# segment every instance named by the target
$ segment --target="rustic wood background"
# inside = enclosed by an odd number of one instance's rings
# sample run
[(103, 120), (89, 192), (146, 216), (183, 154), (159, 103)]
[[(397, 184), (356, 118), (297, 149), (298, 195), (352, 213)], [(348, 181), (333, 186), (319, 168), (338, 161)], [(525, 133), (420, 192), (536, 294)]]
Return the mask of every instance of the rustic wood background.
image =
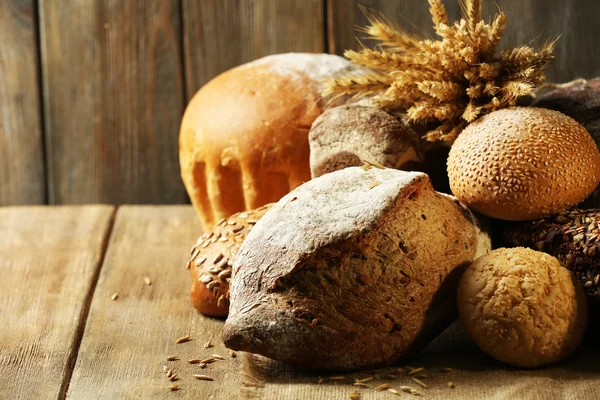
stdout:
[[(184, 203), (187, 197), (179, 176), (178, 153), (178, 131), (181, 116), (189, 99), (206, 82), (221, 72), (239, 64), (270, 54), (293, 51), (342, 53), (344, 49), (355, 47), (356, 27), (366, 22), (358, 8), (359, 4), (382, 11), (403, 25), (425, 34), (432, 34), (427, 0), (0, 0), (0, 205), (96, 203)], [(527, 43), (534, 39), (561, 36), (557, 48), (557, 59), (547, 73), (552, 82), (568, 81), (576, 77), (590, 78), (600, 75), (600, 56), (596, 53), (600, 32), (600, 0), (496, 0), (487, 2), (483, 15), (491, 16), (496, 10), (496, 4), (508, 15), (509, 27), (502, 44)], [(456, 0), (445, 0), (450, 16), (458, 18), (459, 8)]]

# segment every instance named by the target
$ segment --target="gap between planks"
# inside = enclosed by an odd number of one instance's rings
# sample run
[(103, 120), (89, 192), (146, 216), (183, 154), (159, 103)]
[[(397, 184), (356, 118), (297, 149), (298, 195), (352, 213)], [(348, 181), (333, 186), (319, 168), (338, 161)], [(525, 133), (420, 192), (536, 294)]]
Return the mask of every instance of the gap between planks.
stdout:
[(117, 208), (113, 208), (101, 246), (101, 252), (99, 261), (92, 277), (89, 290), (85, 297), (80, 314), (78, 323), (76, 329), (72, 348), (68, 357), (64, 373), (59, 392), (58, 399), (61, 400), (66, 399), (66, 396), (71, 378), (73, 373), (86, 325), (92, 300), (95, 292), (102, 267), (104, 262), (114, 225), (117, 212)]

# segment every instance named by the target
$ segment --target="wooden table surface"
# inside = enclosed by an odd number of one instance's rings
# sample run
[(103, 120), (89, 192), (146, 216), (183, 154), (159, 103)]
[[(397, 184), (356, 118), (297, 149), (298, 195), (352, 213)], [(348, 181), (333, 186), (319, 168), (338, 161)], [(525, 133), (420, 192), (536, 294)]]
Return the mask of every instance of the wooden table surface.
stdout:
[[(450, 327), (420, 356), (408, 365), (425, 368), (426, 376), (419, 379), (428, 386), (423, 389), (405, 373), (397, 373), (397, 367), (376, 371), (347, 374), (343, 380), (330, 380), (324, 375), (324, 383), (317, 384), (320, 375), (299, 371), (264, 358), (241, 353), (234, 358), (220, 341), (221, 319), (208, 318), (197, 313), (188, 300), (190, 279), (185, 267), (190, 248), (202, 231), (191, 206), (124, 206), (117, 209), (110, 206), (66, 206), (62, 207), (0, 207), (0, 399), (144, 399), (148, 398), (247, 399), (346, 399), (354, 391), (360, 392), (363, 399), (392, 399), (396, 396), (388, 391), (376, 391), (374, 387), (386, 383), (399, 391), (402, 384), (418, 389), (426, 398), (565, 399), (600, 399), (600, 351), (593, 338), (568, 360), (555, 366), (534, 370), (516, 370), (494, 361), (479, 351), (466, 337), (457, 324)], [(217, 353), (225, 358), (202, 369), (186, 360), (206, 357)], [(375, 376), (368, 388), (352, 386), (353, 380)], [(162, 366), (172, 369), (179, 379), (170, 383)], [(192, 374), (205, 374), (215, 381), (199, 381)], [(176, 345), (176, 339), (189, 335), (193, 340)], [(165, 388), (173, 383), (181, 389), (173, 393)], [(400, 392), (399, 397), (412, 398), (411, 394)], [(168, 356), (177, 356), (179, 360), (167, 361)], [(442, 367), (451, 367), (451, 372), (441, 372)]]

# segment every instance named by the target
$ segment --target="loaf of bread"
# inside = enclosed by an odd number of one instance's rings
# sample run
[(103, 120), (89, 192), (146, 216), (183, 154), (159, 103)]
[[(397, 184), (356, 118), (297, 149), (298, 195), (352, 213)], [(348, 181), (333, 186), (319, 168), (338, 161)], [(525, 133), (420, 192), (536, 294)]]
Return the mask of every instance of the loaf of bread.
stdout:
[(490, 237), (481, 230), (474, 216), (452, 197), (435, 192), (425, 174), (364, 166), (347, 168), (313, 179), (285, 196), (268, 211), (246, 238), (234, 263), (231, 287), (231, 310), (223, 330), (223, 342), (231, 349), (256, 353), (300, 367), (336, 370), (351, 370), (391, 365), (420, 350), (456, 317), (455, 298), (457, 283), (464, 268), (476, 258), (490, 250)]
[(409, 164), (414, 164), (420, 161), (417, 149), (418, 135), (408, 126), (384, 111), (373, 107), (351, 104), (330, 108), (317, 118), (311, 128), (309, 135), (311, 176), (316, 177), (350, 166), (359, 166), (364, 164), (364, 160), (374, 161), (388, 168), (403, 169)]
[(502, 233), (503, 244), (507, 246), (522, 246), (550, 254), (555, 257), (568, 269), (573, 272), (581, 283), (587, 295), (600, 299), (600, 209), (573, 209), (556, 215), (539, 220), (517, 223), (506, 223)]
[(273, 204), (268, 204), (256, 209), (237, 213), (228, 218), (221, 219), (216, 225), (212, 231), (204, 233), (193, 247), (191, 251), (191, 257), (187, 265), (191, 273), (192, 285), (190, 296), (192, 303), (197, 310), (206, 315), (215, 316), (227, 316), (229, 308), (229, 284), (231, 277), (231, 268), (241, 245), (249, 232), (257, 222)]
[(309, 134), (311, 176), (316, 177), (351, 166), (360, 166), (366, 161), (378, 164), (388, 168), (400, 169), (408, 171), (420, 171), (428, 174), (436, 190), (450, 192), (446, 170), (447, 147), (433, 146), (419, 137), (426, 133), (423, 127), (408, 124), (391, 114), (372, 106), (367, 101), (361, 104), (349, 104), (331, 108), (327, 110), (314, 121)]
[[(555, 89), (541, 96), (533, 102), (532, 106), (546, 108), (558, 111), (571, 117), (583, 126), (591, 135), (596, 145), (600, 150), (600, 78), (586, 80), (580, 79)], [(600, 187), (597, 187), (591, 195), (582, 203), (577, 207), (582, 208), (600, 208)]]
[(230, 70), (211, 80), (193, 97), (184, 114), (180, 130), (180, 162), (182, 178), (192, 203), (200, 217), (205, 229), (209, 229), (220, 219), (241, 211), (253, 209), (278, 200), (292, 189), (310, 179), (308, 134), (311, 124), (323, 111), (326, 102), (319, 95), (320, 82), (324, 79), (355, 67), (342, 57), (325, 54), (297, 54), (291, 53), (266, 57)]

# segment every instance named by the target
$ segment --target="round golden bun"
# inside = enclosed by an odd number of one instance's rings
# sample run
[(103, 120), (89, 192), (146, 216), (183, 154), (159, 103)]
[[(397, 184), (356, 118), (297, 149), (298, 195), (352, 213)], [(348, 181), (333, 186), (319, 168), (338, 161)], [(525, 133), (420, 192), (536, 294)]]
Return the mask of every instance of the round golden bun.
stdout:
[(584, 200), (596, 187), (600, 181), (600, 154), (590, 134), (575, 120), (559, 112), (546, 109), (529, 107), (513, 107), (490, 113), (469, 125), (459, 136), (451, 148), (448, 160), (448, 173), (452, 192), (459, 200), (480, 213), (495, 218), (507, 220), (529, 220), (541, 218), (567, 209)]
[(492, 357), (509, 364), (521, 367), (537, 367), (564, 359), (576, 349), (581, 342), (587, 323), (587, 305), (584, 293), (577, 279), (553, 257), (527, 248), (498, 248), (479, 258), (468, 267), (459, 282), (457, 304), (461, 323), (478, 346)]
[(335, 55), (290, 53), (266, 57), (230, 70), (211, 80), (193, 97), (184, 114), (180, 131), (180, 162), (182, 179), (192, 202), (205, 228), (211, 227), (217, 221), (236, 212), (253, 209), (270, 202), (278, 201), (281, 197), (310, 178), (308, 133), (312, 123), (323, 111), (324, 105), (318, 92), (321, 80), (352, 68), (349, 61)]
[(231, 268), (242, 243), (256, 222), (271, 208), (272, 204), (267, 204), (257, 209), (234, 214), (230, 217), (221, 219), (211, 231), (203, 234), (192, 249), (190, 259), (186, 267), (190, 270), (192, 281), (190, 297), (192, 303), (199, 312), (211, 316), (227, 316), (229, 308), (229, 284), (231, 277)]

